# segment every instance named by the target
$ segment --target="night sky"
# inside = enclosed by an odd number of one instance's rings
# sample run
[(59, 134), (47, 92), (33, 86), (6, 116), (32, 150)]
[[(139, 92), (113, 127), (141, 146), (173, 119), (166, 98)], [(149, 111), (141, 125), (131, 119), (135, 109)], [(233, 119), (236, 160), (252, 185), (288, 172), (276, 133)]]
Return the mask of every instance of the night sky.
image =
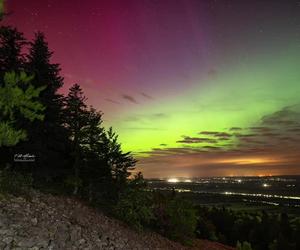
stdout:
[(88, 98), (88, 103), (103, 111), (106, 126), (113, 126), (119, 136), (123, 149), (132, 151), (139, 160), (137, 167), (148, 177), (188, 177), (199, 176), (300, 174), (300, 1), (288, 0), (254, 0), (250, 1), (208, 0), (74, 0), (70, 1), (56, 0), (7, 0), (6, 9), (14, 13), (6, 17), (6, 23), (17, 27), (28, 39), (32, 39), (34, 32), (39, 30), (44, 32), (51, 48), (54, 52), (53, 62), (60, 62), (65, 82), (63, 93), (75, 82), (81, 84)]

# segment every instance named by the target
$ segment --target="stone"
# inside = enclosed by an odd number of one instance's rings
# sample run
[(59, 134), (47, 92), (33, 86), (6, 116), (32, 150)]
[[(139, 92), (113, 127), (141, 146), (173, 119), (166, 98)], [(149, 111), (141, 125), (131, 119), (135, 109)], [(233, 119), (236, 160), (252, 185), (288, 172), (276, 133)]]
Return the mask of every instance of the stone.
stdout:
[(33, 225), (37, 225), (38, 221), (37, 218), (33, 218), (32, 220), (31, 218), (31, 221)]
[(0, 235), (3, 235), (10, 236), (14, 235), (14, 231), (9, 229), (0, 229)]
[(79, 244), (81, 245), (85, 243), (86, 241), (86, 240), (82, 238), (82, 239), (79, 240)]
[(6, 237), (1, 240), (7, 244), (9, 244), (13, 241), (13, 237), (9, 237), (11, 236), (7, 237)]
[(39, 250), (40, 248), (36, 246), (29, 248), (29, 250)]
[(0, 249), (5, 249), (6, 245), (6, 243), (1, 241), (0, 242)]

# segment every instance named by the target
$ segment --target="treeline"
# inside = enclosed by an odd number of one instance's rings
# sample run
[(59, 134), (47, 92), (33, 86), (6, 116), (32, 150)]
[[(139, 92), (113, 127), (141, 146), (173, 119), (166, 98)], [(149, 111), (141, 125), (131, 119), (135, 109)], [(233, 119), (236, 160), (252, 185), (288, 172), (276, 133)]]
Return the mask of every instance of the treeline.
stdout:
[[(69, 93), (65, 97), (57, 92), (63, 85), (63, 79), (60, 75), (60, 66), (51, 62), (52, 53), (49, 49), (43, 33), (37, 32), (34, 39), (31, 43), (25, 39), (22, 33), (11, 27), (1, 26), (0, 31), (0, 107), (1, 111), (0, 118), (0, 144), (1, 148), (0, 152), (1, 166), (26, 174), (31, 174), (34, 186), (39, 187), (59, 187), (81, 197), (87, 197), (91, 201), (102, 196), (107, 196), (111, 199), (117, 200), (120, 191), (127, 182), (128, 177), (136, 162), (129, 153), (123, 153), (116, 135), (111, 128), (107, 130), (102, 126), (102, 113), (87, 105), (85, 96), (79, 84), (75, 84), (69, 89)], [(34, 162), (19, 162), (14, 159), (19, 155), (30, 155), (34, 157)]]
[(107, 129), (103, 127), (102, 112), (86, 104), (87, 100), (79, 84), (74, 84), (65, 96), (58, 92), (65, 82), (60, 73), (60, 66), (52, 62), (52, 53), (49, 49), (43, 33), (37, 32), (33, 41), (26, 40), (23, 34), (13, 27), (1, 26), (0, 31), (0, 197), (5, 192), (16, 195), (26, 195), (32, 187), (39, 190), (56, 194), (72, 195), (100, 208), (126, 222), (138, 230), (145, 228), (150, 228), (172, 239), (187, 243), (193, 238), (196, 225), (196, 215), (193, 205), (171, 194), (166, 195), (146, 190), (146, 184), (141, 173), (131, 177), (132, 171), (135, 167), (136, 161), (129, 152), (124, 153), (112, 128)]
[(225, 244), (234, 246), (238, 245), (239, 249), (243, 249), (241, 243), (247, 242), (245, 249), (262, 250), (281, 250), (285, 249), (294, 250), (300, 249), (300, 219), (298, 218), (289, 217), (286, 213), (268, 213), (264, 211), (260, 212), (253, 212), (235, 211), (224, 208), (211, 208), (198, 206), (197, 209), (198, 220), (197, 231), (197, 237), (204, 238), (220, 242)]

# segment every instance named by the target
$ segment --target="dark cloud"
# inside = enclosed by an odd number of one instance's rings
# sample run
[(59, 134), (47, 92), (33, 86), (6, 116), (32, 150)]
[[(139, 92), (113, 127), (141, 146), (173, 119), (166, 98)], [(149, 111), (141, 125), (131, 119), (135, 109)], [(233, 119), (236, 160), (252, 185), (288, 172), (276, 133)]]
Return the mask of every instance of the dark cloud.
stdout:
[(137, 104), (138, 104), (138, 103), (135, 98), (129, 95), (124, 94), (123, 93), (122, 98), (132, 103)]
[[(299, 148), (300, 151), (300, 146), (298, 143), (300, 139), (300, 134), (296, 133), (300, 130), (300, 107), (294, 106), (286, 107), (282, 109), (273, 113), (267, 115), (263, 117), (258, 124), (258, 126), (249, 127), (248, 129), (251, 136), (248, 135), (236, 134), (236, 136), (239, 140), (238, 147), (251, 147), (252, 144), (262, 144), (266, 148), (271, 148), (286, 151), (287, 147), (291, 148)], [(248, 139), (245, 138), (248, 137)]]
[(286, 107), (281, 110), (269, 115), (264, 116), (262, 119), (262, 124), (264, 124), (274, 126), (281, 126), (300, 125), (300, 113), (297, 109), (297, 111), (293, 110), (293, 107)]
[(201, 131), (203, 132), (199, 132), (199, 134), (206, 135), (211, 135), (211, 136), (224, 138), (225, 137), (231, 137), (232, 135), (228, 133), (224, 132), (208, 131)]
[(268, 137), (276, 137), (280, 136), (280, 133), (267, 132), (263, 132), (261, 135), (261, 136)]
[(121, 103), (117, 101), (115, 101), (111, 99), (106, 98), (105, 101), (116, 104), (120, 105)]
[(249, 129), (253, 131), (264, 132), (269, 132), (274, 130), (274, 128), (266, 127), (249, 127)]
[(153, 119), (154, 120), (159, 119), (163, 119), (171, 117), (167, 114), (163, 113), (153, 113), (155, 114), (143, 115), (138, 114), (136, 115), (130, 116), (124, 119), (125, 121), (130, 122), (134, 121), (137, 122), (137, 121), (141, 122), (145, 124), (148, 124), (150, 122), (152, 126)]
[(228, 137), (218, 137), (218, 140), (221, 141), (227, 141), (231, 139)]
[(258, 135), (259, 134), (243, 134), (235, 133), (237, 134), (233, 134), (238, 138), (243, 138), (254, 137)]
[(176, 142), (179, 143), (191, 144), (194, 143), (217, 143), (217, 140), (216, 139), (204, 138), (193, 137), (183, 136), (183, 139)]
[(202, 148), (208, 149), (211, 150), (219, 150), (220, 148), (221, 147), (211, 146), (203, 146)]
[(164, 113), (156, 113), (151, 115), (148, 117), (160, 119), (161, 118), (167, 118), (170, 116)]
[(288, 132), (291, 132), (300, 133), (300, 127), (296, 128), (298, 127), (294, 128), (287, 129)]
[(207, 73), (209, 77), (213, 77), (217, 76), (218, 73), (216, 69), (212, 68), (213, 69), (210, 69)]
[(148, 99), (154, 100), (152, 99), (155, 99), (151, 96), (143, 92), (139, 93), (144, 97)]
[(258, 144), (267, 144), (263, 141), (261, 141), (256, 139), (244, 137), (239, 139), (241, 140), (239, 141), (244, 142), (248, 143), (247, 144), (251, 143)]
[(243, 129), (239, 127), (238, 127), (232, 127), (228, 130), (233, 131), (239, 131)]

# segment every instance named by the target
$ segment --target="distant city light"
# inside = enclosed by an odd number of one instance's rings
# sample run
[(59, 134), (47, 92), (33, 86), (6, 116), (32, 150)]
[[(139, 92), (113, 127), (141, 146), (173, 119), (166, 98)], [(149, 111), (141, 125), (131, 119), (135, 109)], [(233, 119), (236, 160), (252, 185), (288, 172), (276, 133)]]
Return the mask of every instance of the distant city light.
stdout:
[(242, 180), (240, 179), (237, 180), (238, 183), (242, 183)]
[(180, 181), (176, 178), (171, 178), (166, 181), (170, 183), (176, 183)]
[(184, 180), (184, 182), (189, 183), (193, 182), (189, 179), (185, 179), (187, 180)]
[(269, 187), (270, 185), (266, 183), (265, 184), (264, 182), (263, 187)]

